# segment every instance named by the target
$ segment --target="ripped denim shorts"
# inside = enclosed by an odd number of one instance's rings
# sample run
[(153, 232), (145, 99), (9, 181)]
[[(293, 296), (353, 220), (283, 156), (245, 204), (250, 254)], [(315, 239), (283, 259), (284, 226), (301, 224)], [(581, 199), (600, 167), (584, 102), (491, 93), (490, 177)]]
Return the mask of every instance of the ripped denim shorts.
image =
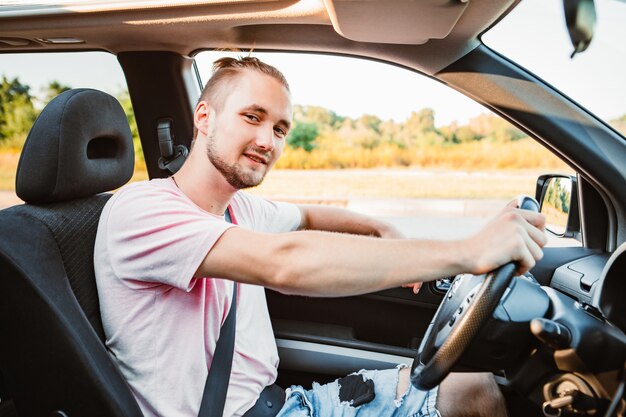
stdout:
[(430, 391), (421, 391), (415, 388), (410, 383), (408, 390), (400, 398), (396, 399), (399, 370), (407, 366), (401, 365), (394, 369), (366, 371), (362, 371), (323, 385), (314, 382), (312, 389), (306, 390), (300, 386), (293, 386), (286, 391), (286, 402), (276, 417), (407, 417), (440, 417), (439, 413), (435, 408), (437, 393), (437, 387)]

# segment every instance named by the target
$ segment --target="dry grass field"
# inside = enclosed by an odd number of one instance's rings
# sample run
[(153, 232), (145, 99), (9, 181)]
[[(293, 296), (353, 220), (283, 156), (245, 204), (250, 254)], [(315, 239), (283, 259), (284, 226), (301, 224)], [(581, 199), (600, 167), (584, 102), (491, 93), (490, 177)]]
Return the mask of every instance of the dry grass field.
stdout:
[(534, 195), (536, 177), (544, 171), (538, 170), (508, 170), (471, 172), (442, 170), (394, 169), (306, 170), (273, 170), (262, 184), (250, 191), (255, 194), (276, 197), (315, 199), (336, 199), (360, 197), (379, 198), (422, 198), (445, 199), (506, 199), (523, 193)]
[[(403, 168), (337, 169), (324, 170), (306, 169), (274, 169), (260, 186), (249, 191), (253, 193), (275, 199), (345, 205), (347, 200), (358, 198), (385, 199), (403, 198), (416, 199), (461, 199), (466, 200), (507, 199), (523, 193), (533, 195), (537, 176), (547, 172), (568, 172), (564, 169), (560, 168), (461, 170), (407, 167)], [(5, 207), (17, 201), (14, 192), (15, 176), (19, 155), (16, 151), (0, 151), (0, 207)], [(132, 181), (147, 179), (147, 174), (143, 165), (138, 163)]]
[(19, 151), (5, 151), (7, 150), (0, 152), (0, 190), (13, 190), (15, 185), (15, 174), (17, 167), (19, 159)]

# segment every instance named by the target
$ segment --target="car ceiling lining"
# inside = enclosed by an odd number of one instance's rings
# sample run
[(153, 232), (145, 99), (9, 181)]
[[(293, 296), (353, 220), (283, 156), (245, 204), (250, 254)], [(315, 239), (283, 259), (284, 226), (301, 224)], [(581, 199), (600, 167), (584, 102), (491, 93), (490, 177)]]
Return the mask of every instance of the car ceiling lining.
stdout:
[[(62, 50), (106, 50), (116, 54), (129, 51), (170, 51), (186, 56), (197, 50), (219, 48), (304, 50), (311, 49), (336, 53), (361, 54), (377, 59), (394, 61), (395, 56), (406, 54), (407, 59), (400, 59), (400, 66), (406, 61), (420, 62), (419, 70), (431, 74), (453, 62), (478, 44), (478, 36), (512, 8), (516, 0), (473, 0), (465, 5), (462, 13), (454, 25), (449, 17), (444, 18), (443, 30), (435, 31), (433, 24), (421, 25), (420, 20), (432, 15), (417, 17), (398, 27), (389, 23), (381, 24), (380, 15), (391, 4), (425, 4), (432, 8), (442, 4), (442, 0), (423, 2), (406, 1), (390, 2), (379, 0), (366, 2), (372, 3), (362, 15), (366, 36), (356, 29), (355, 23), (343, 14), (338, 15), (340, 28), (351, 27), (348, 37), (366, 38), (367, 42), (352, 41), (337, 33), (322, 0), (279, 0), (272, 2), (233, 2), (208, 5), (61, 15), (12, 18), (0, 18), (0, 38), (18, 38), (29, 41), (29, 46), (12, 46), (0, 43), (0, 51), (28, 52)], [(82, 39), (86, 42), (68, 49), (68, 45), (44, 45), (34, 42), (35, 38), (68, 37)], [(412, 29), (411, 39), (399, 39), (412, 44), (393, 45), (383, 42), (401, 38), (410, 26), (432, 28), (422, 33), (417, 29)], [(421, 45), (415, 36), (441, 36), (451, 28), (449, 34), (442, 39), (433, 39)]]

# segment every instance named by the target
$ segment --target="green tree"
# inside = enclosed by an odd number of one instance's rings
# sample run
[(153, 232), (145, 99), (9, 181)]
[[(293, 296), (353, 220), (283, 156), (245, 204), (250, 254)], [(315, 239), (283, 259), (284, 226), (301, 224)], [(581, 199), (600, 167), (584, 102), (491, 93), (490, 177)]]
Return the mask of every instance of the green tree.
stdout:
[(6, 146), (21, 147), (37, 115), (33, 104), (29, 86), (21, 83), (17, 78), (10, 80), (3, 75), (0, 87), (0, 141)]
[(473, 130), (468, 126), (463, 126), (456, 130), (455, 135), (455, 142), (460, 143), (465, 143), (480, 139), (480, 136)]
[(444, 143), (449, 144), (453, 144), (457, 143), (458, 139), (457, 138), (456, 133), (459, 129), (456, 123), (451, 124), (451, 125), (438, 128), (439, 134), (443, 137), (444, 141)]
[(338, 115), (334, 112), (319, 106), (309, 106), (295, 105), (293, 112), (295, 121), (300, 122), (313, 123), (317, 125), (319, 133), (339, 128), (342, 124), (344, 117)]
[(380, 127), (382, 120), (378, 116), (366, 114), (362, 116), (357, 120), (357, 124), (361, 125), (366, 128), (378, 134), (382, 133), (381, 132)]
[(403, 125), (401, 131), (396, 137), (396, 142), (402, 146), (407, 147), (425, 145), (436, 143), (443, 142), (443, 138), (438, 133), (435, 127), (435, 119), (434, 110), (429, 108), (424, 108), (417, 112), (412, 112)]
[(425, 108), (417, 112), (412, 112), (405, 124), (405, 127), (410, 130), (417, 134), (423, 134), (427, 132), (431, 132), (436, 130), (435, 125), (435, 117), (434, 110), (430, 108)]
[(561, 205), (562, 209), (564, 213), (569, 213), (569, 207), (571, 200), (571, 194), (569, 190), (565, 189), (564, 188), (561, 194), (560, 193)]
[(301, 148), (308, 152), (312, 151), (315, 147), (315, 141), (319, 135), (318, 125), (314, 123), (296, 122), (288, 135), (287, 140), (288, 145), (294, 148)]
[(379, 125), (381, 136), (381, 140), (385, 143), (394, 144), (399, 146), (403, 146), (399, 142), (398, 137), (402, 129), (402, 125), (397, 123), (392, 120), (388, 120), (383, 122)]
[(144, 157), (142, 149), (139, 135), (135, 117), (134, 112), (129, 94), (127, 90), (126, 90), (119, 94), (117, 98), (121, 105), (126, 115), (130, 127), (133, 140), (135, 155), (136, 160), (142, 163), (145, 163)]

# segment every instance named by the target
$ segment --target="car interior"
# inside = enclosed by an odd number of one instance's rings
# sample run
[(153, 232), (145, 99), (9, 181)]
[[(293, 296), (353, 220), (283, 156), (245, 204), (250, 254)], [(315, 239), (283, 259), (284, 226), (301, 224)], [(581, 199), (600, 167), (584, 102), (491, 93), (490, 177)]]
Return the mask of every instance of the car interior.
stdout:
[[(216, 0), (175, 2), (138, 1), (110, 3), (84, 2), (11, 4), (0, 6), (0, 64), (4, 54), (106, 51), (118, 58), (130, 95), (149, 178), (163, 178), (178, 170), (190, 146), (193, 129), (193, 109), (202, 87), (194, 58), (200, 52), (225, 48), (246, 51), (288, 51), (353, 56), (388, 63), (434, 79), (472, 99), (522, 130), (565, 162), (576, 174), (547, 173), (537, 179), (534, 197), (542, 207), (554, 190), (569, 189), (567, 222), (560, 236), (577, 240), (580, 245), (545, 247), (543, 259), (525, 276), (514, 277), (512, 264), (484, 276), (443, 277), (424, 286), (417, 296), (403, 287), (355, 297), (319, 298), (288, 296), (267, 289), (266, 294), (280, 356), (279, 386), (328, 381), (360, 369), (389, 368), (401, 362), (413, 366), (413, 384), (426, 388), (437, 385), (449, 372), (492, 371), (507, 401), (509, 416), (623, 416), (626, 354), (626, 282), (626, 140), (620, 133), (546, 82), (484, 44), (480, 36), (514, 10), (524, 0), (436, 0), (427, 2), (370, 0)], [(134, 152), (129, 124), (118, 101), (105, 92), (80, 88), (60, 94), (45, 107), (31, 129), (21, 154), (15, 190), (24, 203), (0, 211), (0, 416), (142, 416), (137, 401), (106, 351), (93, 270), (93, 248), (99, 213), (113, 191), (128, 182), (133, 174)], [(584, 20), (570, 17), (589, 13), (589, 1), (566, 2), (571, 8), (567, 23), (575, 51), (582, 52), (591, 39)]]

